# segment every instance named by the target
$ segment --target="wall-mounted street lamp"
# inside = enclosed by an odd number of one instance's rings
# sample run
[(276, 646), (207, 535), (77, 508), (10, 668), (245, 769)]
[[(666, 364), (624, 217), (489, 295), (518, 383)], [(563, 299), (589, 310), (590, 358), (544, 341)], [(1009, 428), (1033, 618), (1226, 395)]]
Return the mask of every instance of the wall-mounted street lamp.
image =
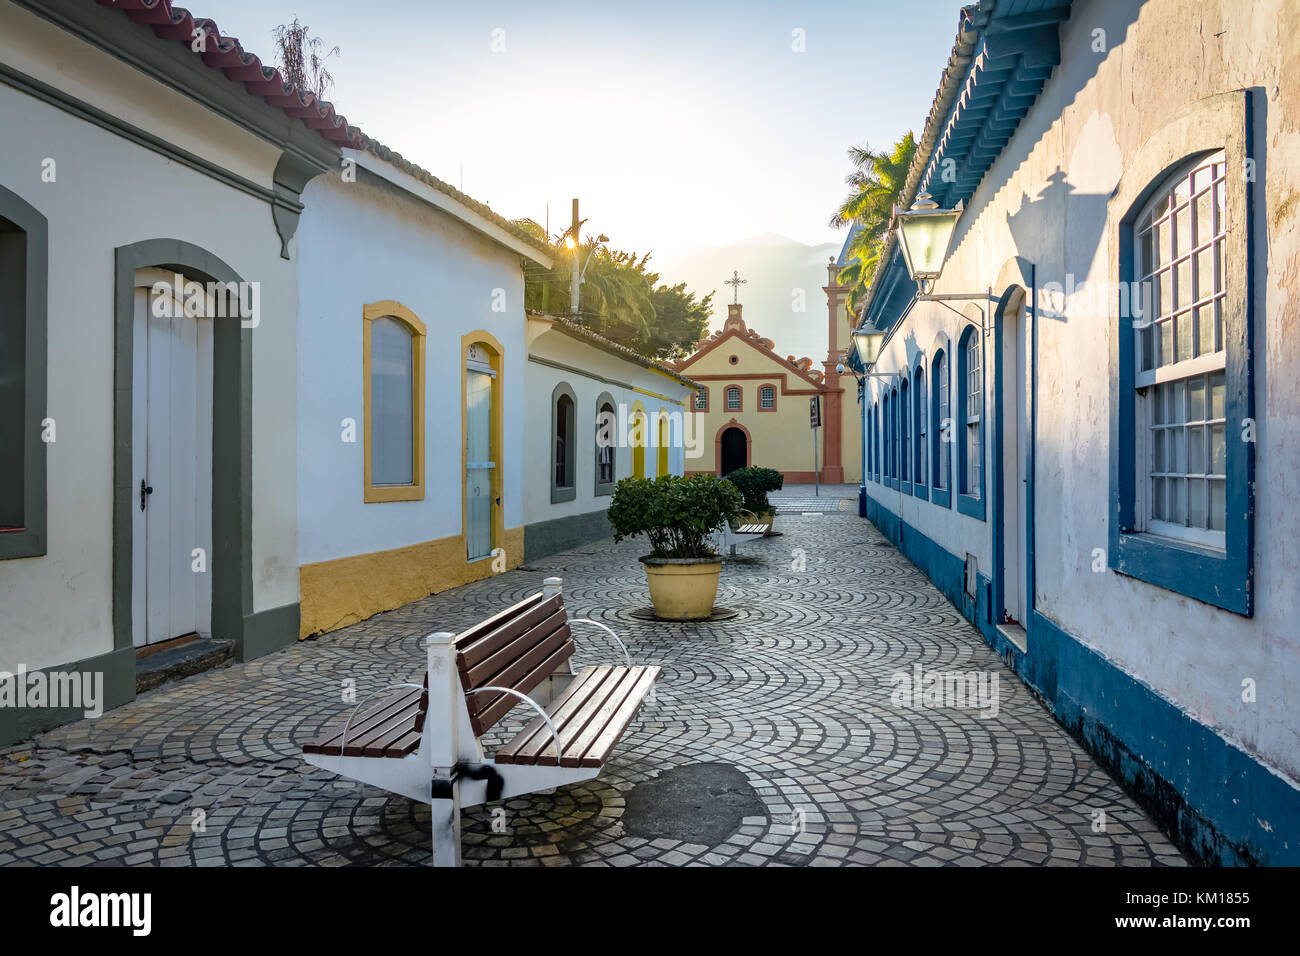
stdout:
[(964, 209), (961, 200), (953, 209), (941, 209), (927, 191), (921, 191), (908, 211), (893, 209), (899, 241), (910, 276), (918, 284), (917, 300), (938, 302), (970, 324), (978, 326), (986, 336), (989, 332), (986, 311), (981, 307), (981, 319), (979, 323), (946, 303), (949, 301), (995, 301), (991, 289), (981, 293), (932, 293), (934, 284), (940, 276), (949, 254), (956, 225)]
[(954, 209), (941, 209), (928, 192), (922, 191), (908, 211), (894, 209), (894, 216), (898, 224), (899, 241), (910, 275), (918, 283), (923, 294), (928, 294), (939, 277), (948, 256), (956, 225), (964, 207), (960, 200)]

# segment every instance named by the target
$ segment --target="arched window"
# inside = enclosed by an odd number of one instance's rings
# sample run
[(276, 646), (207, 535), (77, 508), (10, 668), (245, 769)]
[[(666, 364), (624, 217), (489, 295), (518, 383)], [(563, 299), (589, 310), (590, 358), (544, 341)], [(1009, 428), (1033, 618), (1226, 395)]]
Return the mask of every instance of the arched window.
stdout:
[(759, 404), (760, 411), (768, 411), (775, 410), (776, 406), (776, 388), (767, 384), (766, 386), (761, 387), (759, 394), (760, 399)]
[(573, 391), (566, 383), (559, 383), (553, 393), (552, 414), (552, 503), (573, 500), (576, 496), (576, 446), (575, 415), (576, 403)]
[(694, 410), (708, 412), (709, 402), (709, 389), (705, 386), (701, 386), (696, 393), (694, 400)]
[[(957, 426), (960, 430), (958, 440), (960, 449), (958, 475), (960, 493), (972, 506), (982, 500), (983, 404), (982, 337), (979, 329), (967, 326), (958, 344), (958, 405)], [(981, 504), (976, 516), (983, 517)]]
[(595, 495), (599, 496), (612, 494), (616, 484), (616, 451), (618, 438), (617, 429), (617, 415), (612, 397), (605, 393), (598, 398), (596, 421)]
[(634, 404), (630, 414), (629, 429), (629, 441), (632, 445), (633, 477), (638, 478), (645, 478), (645, 447), (648, 441), (648, 418), (640, 401)]
[(919, 362), (915, 369), (913, 381), (913, 418), (915, 430), (913, 474), (913, 481), (918, 486), (924, 486), (927, 482), (927, 455), (929, 430), (928, 426), (924, 368)]
[[(933, 414), (931, 420), (931, 431), (933, 435), (933, 459), (932, 478), (933, 488), (936, 492), (949, 490), (950, 448), (949, 432), (951, 427), (949, 420), (951, 416), (949, 393), (948, 371), (945, 352), (937, 351), (933, 360), (931, 373), (933, 394)], [(947, 506), (946, 499), (941, 502)]]
[(1145, 506), (1138, 515), (1139, 527), (1158, 534), (1218, 548), (1225, 547), (1227, 454), (1226, 425), (1226, 355), (1222, 316), (1225, 290), (1223, 252), (1226, 236), (1224, 152), (1220, 151), (1186, 165), (1168, 179), (1138, 216), (1134, 231), (1134, 270), (1149, 312), (1144, 322), (1136, 322), (1135, 405), (1137, 412), (1136, 444), (1145, 451), (1136, 456)]
[(365, 382), (365, 447), (364, 501), (372, 502), (424, 499), (424, 382), (425, 326), (410, 310), (391, 300), (364, 307), (363, 359)]
[(891, 391), (890, 410), (891, 445), (890, 452), (890, 462), (891, 478), (896, 484), (900, 478), (899, 461), (900, 423), (898, 411), (899, 400), (899, 393), (896, 385)]
[(876, 402), (876, 481), (880, 481), (883, 476), (884, 470), (884, 461), (883, 463), (885, 445), (883, 432), (881, 433), (880, 402)]
[(909, 388), (905, 368), (899, 388), (899, 402), (898, 411), (900, 427), (900, 444), (899, 475), (901, 482), (906, 483), (910, 482), (911, 472), (910, 465), (911, 417), (909, 403)]
[(656, 473), (660, 476), (667, 475), (669, 471), (669, 420), (666, 413), (661, 409), (657, 416), (658, 421), (657, 428), (657, 468)]
[(868, 459), (866, 473), (868, 479), (874, 479), (878, 453), (876, 445), (877, 435), (876, 431), (877, 425), (875, 408), (873, 404), (867, 415), (868, 430), (867, 443), (867, 449)]
[(890, 407), (890, 396), (887, 391), (882, 398), (882, 458), (884, 483), (888, 484), (892, 476), (891, 448), (892, 434)]
[(729, 386), (725, 392), (725, 403), (727, 411), (737, 411), (742, 410), (742, 395), (740, 387), (736, 386)]

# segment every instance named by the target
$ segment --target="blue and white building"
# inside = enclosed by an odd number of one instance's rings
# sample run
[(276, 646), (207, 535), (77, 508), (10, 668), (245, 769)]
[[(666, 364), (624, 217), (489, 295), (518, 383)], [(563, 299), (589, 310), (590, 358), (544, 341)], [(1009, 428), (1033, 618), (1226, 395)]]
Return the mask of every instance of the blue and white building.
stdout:
[(864, 514), (923, 569), (1055, 714), (1199, 860), (1218, 863), (1300, 864), (1300, 543), (1295, 516), (1300, 479), (1300, 200), (1300, 101), (1288, 64), (1300, 63), (1300, 47), (1284, 3), (1200, 3), (1189, 23), (1185, 3), (1039, 0), (986, 0), (966, 8), (901, 201), (905, 209), (927, 192), (940, 209), (961, 209), (939, 277), (920, 288), (893, 231), (864, 306), (862, 324), (885, 333), (874, 363), (851, 362), (863, 376)]

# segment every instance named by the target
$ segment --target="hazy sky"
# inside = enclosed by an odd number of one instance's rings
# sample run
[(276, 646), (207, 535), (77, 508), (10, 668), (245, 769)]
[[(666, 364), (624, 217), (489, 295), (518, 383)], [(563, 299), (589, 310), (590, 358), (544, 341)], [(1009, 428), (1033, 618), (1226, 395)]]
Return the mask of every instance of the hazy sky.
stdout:
[[(843, 241), (825, 222), (844, 193), (845, 149), (854, 142), (883, 148), (908, 128), (920, 131), (957, 31), (958, 0), (822, 2), (497, 2), (425, 0), (190, 0), (192, 13), (209, 17), (267, 62), (275, 61), (271, 27), (297, 16), (342, 54), (330, 62), (336, 108), (364, 131), (507, 217), (549, 218), (552, 231), (568, 218), (571, 197), (580, 197), (588, 231), (606, 232), (618, 248), (655, 251), (657, 261), (678, 259), (692, 246), (721, 244), (774, 232), (811, 244)], [(794, 53), (795, 31), (802, 29), (806, 52)]]

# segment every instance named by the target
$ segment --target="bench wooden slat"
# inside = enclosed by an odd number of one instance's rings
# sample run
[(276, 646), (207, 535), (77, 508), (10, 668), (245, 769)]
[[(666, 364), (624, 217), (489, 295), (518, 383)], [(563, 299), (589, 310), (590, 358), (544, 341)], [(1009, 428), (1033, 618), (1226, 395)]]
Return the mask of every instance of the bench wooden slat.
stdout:
[(458, 665), (463, 675), (469, 671), (475, 670), (481, 663), (506, 648), (529, 630), (557, 613), (564, 615), (561, 597), (557, 595), (540, 603), (527, 599), (502, 613), (509, 616), (496, 615), (499, 622), (493, 629), (481, 633), (471, 641), (461, 644), (462, 636), (456, 639), (458, 651)]
[[(558, 729), (563, 746), (562, 766), (601, 767), (634, 717), (662, 670), (656, 666), (602, 666), (585, 668), (570, 686), (547, 710)], [(555, 747), (548, 728), (538, 717), (529, 724), (494, 757), (494, 762), (553, 766), (557, 764)]]
[[(563, 644), (571, 639), (569, 627), (566, 623), (511, 661), (504, 669), (492, 674), (486, 679), (475, 682), (475, 687), (496, 686), (512, 688), (527, 693), (519, 684), (521, 678), (531, 673), (538, 664), (547, 658)], [(468, 709), (472, 716), (481, 714), (496, 704), (500, 698), (510, 696), (495, 692), (474, 694), (469, 698)]]
[(396, 758), (405, 757), (417, 750), (422, 738), (422, 731), (417, 729), (410, 732), (386, 747), (382, 756)]
[(413, 730), (421, 710), (427, 707), (427, 699), (418, 699), (412, 701), (405, 709), (374, 729), (358, 737), (349, 734), (350, 739), (345, 743), (343, 756), (383, 756), (387, 748), (394, 742)]
[[(584, 668), (546, 710), (560, 735), (562, 741), (572, 735), (571, 722), (589, 696), (597, 690), (600, 685), (610, 677), (615, 668), (590, 666)], [(549, 746), (552, 751), (551, 765), (554, 765), (554, 744), (550, 730), (541, 718), (537, 717), (495, 755), (494, 760), (499, 763), (534, 764), (541, 750)]]
[[(394, 689), (393, 693), (379, 701), (367, 710), (357, 715), (347, 729), (349, 743), (364, 735), (407, 707), (414, 700), (421, 700), (427, 709), (427, 692), (413, 689)], [(346, 713), (341, 719), (315, 739), (303, 745), (304, 752), (337, 755), (348, 716)]]
[[(503, 684), (503, 676), (510, 666), (567, 625), (565, 611), (560, 608), (519, 633), (506, 644), (474, 666), (460, 669), (462, 685), (465, 690), (492, 684)], [(479, 643), (496, 639), (494, 635)]]
[(537, 592), (461, 632), (452, 640), (458, 649), (464, 649), (490, 631), (498, 627), (506, 620), (519, 614), (530, 605), (543, 599), (543, 592)]
[(565, 740), (565, 746), (560, 762), (560, 766), (575, 767), (586, 765), (584, 756), (614, 715), (624, 703), (630, 690), (636, 682), (638, 675), (633, 669), (626, 669), (620, 675), (598, 706), (593, 704), (583, 709), (591, 715), (585, 720), (585, 725), (576, 738)]
[(605, 727), (582, 756), (581, 766), (602, 766), (632, 721), (660, 674), (660, 667), (645, 667), (628, 692), (622, 705), (610, 718)]
[[(526, 695), (574, 653), (574, 643), (568, 636), (567, 624), (563, 631), (565, 638), (562, 644), (532, 669), (508, 686)], [(501, 694), (492, 694), (498, 700), (485, 710), (471, 715), (471, 724), (477, 736), (481, 736), (520, 701), (511, 695)], [(481, 697), (486, 695), (478, 694), (473, 697)]]

